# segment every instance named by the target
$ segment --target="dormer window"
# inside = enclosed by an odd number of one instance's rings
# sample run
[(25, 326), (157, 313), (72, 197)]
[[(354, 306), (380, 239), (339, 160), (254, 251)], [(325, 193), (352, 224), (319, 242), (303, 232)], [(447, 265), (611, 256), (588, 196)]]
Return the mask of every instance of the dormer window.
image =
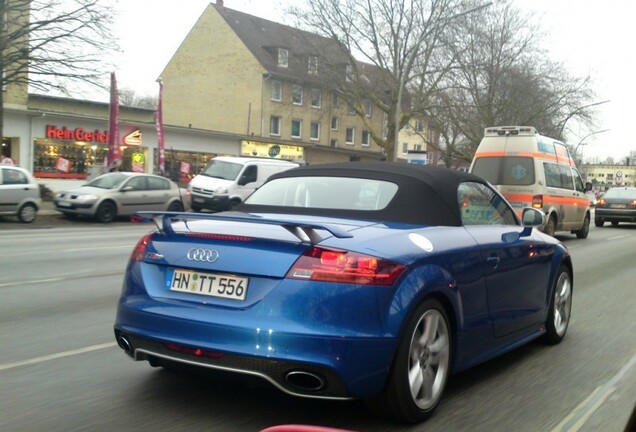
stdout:
[(309, 56), (308, 61), (308, 73), (311, 74), (318, 74), (318, 57), (316, 56)]
[(281, 67), (287, 68), (288, 66), (288, 61), (289, 53), (287, 49), (283, 48), (278, 48), (278, 66)]
[(345, 78), (347, 82), (352, 82), (353, 80), (353, 67), (351, 64), (347, 64), (345, 70)]

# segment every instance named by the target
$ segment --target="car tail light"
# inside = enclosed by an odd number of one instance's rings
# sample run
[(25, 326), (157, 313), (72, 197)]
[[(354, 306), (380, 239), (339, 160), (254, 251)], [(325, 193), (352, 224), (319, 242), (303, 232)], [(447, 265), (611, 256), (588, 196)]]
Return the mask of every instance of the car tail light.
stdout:
[(145, 236), (138, 242), (133, 251), (130, 258), (130, 261), (137, 262), (141, 262), (144, 260), (145, 254), (146, 249), (152, 235), (152, 233)]
[(543, 208), (543, 195), (534, 195), (532, 199), (532, 207), (535, 208), (539, 209)]
[(376, 257), (348, 251), (327, 249), (319, 247), (313, 247), (305, 252), (292, 267), (287, 274), (286, 278), (331, 282), (370, 285), (381, 285), (388, 286), (394, 283), (404, 270), (404, 266)]

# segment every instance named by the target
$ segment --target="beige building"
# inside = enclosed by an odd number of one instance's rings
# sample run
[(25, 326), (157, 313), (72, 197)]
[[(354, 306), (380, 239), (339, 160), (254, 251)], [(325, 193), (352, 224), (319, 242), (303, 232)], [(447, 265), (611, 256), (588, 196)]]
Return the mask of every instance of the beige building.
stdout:
[(595, 164), (584, 164), (579, 167), (582, 177), (585, 182), (591, 182), (595, 189), (602, 192), (612, 187), (619, 186), (628, 186), (632, 187), (636, 186), (636, 165), (617, 165)]
[[(343, 95), (334, 91), (329, 73), (333, 73), (333, 59), (325, 59), (326, 48), (334, 41), (313, 34), (224, 7), (222, 0), (218, 0), (207, 7), (161, 74), (164, 85), (164, 120), (169, 124), (245, 135), (252, 143), (262, 143), (263, 153), (273, 145), (301, 147), (302, 158), (309, 163), (343, 160), (385, 159), (384, 151), (374, 142), (371, 131), (384, 131), (386, 120), (384, 113), (367, 98), (363, 97), (354, 104), (344, 99)], [(422, 136), (402, 131), (400, 136), (401, 142), (397, 146), (397, 156), (405, 160), (409, 149), (426, 149)], [(346, 78), (347, 68), (343, 62), (342, 79)], [(422, 122), (422, 131), (426, 137), (426, 125)], [(364, 112), (364, 118), (355, 112)], [(331, 66), (327, 74), (327, 61)]]

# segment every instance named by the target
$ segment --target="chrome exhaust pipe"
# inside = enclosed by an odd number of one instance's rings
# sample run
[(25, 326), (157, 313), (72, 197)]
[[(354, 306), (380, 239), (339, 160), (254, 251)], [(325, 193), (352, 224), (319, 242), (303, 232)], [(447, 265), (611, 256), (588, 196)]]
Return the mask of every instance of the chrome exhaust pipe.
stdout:
[(129, 341), (126, 336), (122, 335), (121, 335), (117, 338), (117, 342), (120, 348), (126, 352), (127, 354), (132, 355), (133, 352), (132, 347)]
[(307, 371), (296, 370), (289, 372), (285, 375), (285, 380), (292, 386), (299, 390), (306, 391), (311, 391), (313, 392), (321, 390), (325, 387), (325, 380), (318, 375)]

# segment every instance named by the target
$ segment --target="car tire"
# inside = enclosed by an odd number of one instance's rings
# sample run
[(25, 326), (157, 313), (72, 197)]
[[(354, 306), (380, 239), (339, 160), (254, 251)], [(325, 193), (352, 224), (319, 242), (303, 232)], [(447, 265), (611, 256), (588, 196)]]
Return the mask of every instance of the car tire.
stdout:
[(601, 219), (596, 219), (595, 217), (595, 226), (600, 228), (604, 226), (604, 221)]
[(201, 212), (202, 210), (202, 208), (198, 206), (192, 205), (191, 207), (191, 211), (196, 212)]
[(584, 239), (588, 237), (590, 225), (590, 217), (588, 213), (585, 217), (582, 228), (579, 230), (574, 232), (579, 239)]
[(22, 206), (18, 211), (17, 216), (20, 222), (25, 223), (31, 223), (35, 220), (37, 213), (37, 208), (34, 204), (28, 203)]
[(100, 204), (96, 212), (95, 216), (98, 221), (102, 223), (109, 223), (115, 219), (117, 212), (115, 204), (109, 201), (107, 201)]
[(380, 395), (369, 402), (371, 408), (399, 421), (413, 423), (421, 422), (430, 416), (436, 407), (443, 393), (450, 370), (452, 340), (450, 324), (445, 310), (441, 303), (432, 298), (421, 303), (411, 315), (400, 339), (392, 367), (386, 387)]
[(571, 316), (572, 296), (573, 291), (572, 278), (569, 270), (565, 265), (561, 265), (557, 274), (554, 285), (550, 303), (546, 325), (546, 333), (542, 336), (542, 341), (548, 344), (557, 344), (564, 338), (568, 328)]
[(552, 214), (548, 219), (544, 228), (543, 232), (548, 235), (553, 236), (554, 236), (556, 228), (556, 219)]
[(183, 212), (184, 209), (182, 204), (181, 203), (177, 201), (173, 201), (168, 207), (167, 211), (172, 212)]
[(617, 221), (611, 221), (611, 225), (614, 227), (618, 226), (619, 224), (619, 222)]

